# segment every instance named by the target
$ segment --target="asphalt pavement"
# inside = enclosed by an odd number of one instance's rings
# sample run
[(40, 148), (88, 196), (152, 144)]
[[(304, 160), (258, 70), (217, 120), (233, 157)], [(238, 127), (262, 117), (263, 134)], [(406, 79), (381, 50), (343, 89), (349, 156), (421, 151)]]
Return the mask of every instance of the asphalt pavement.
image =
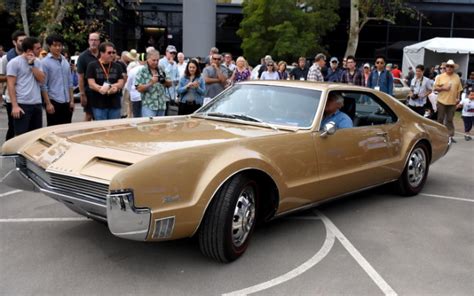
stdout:
[[(466, 142), (459, 133), (454, 145), (447, 155), (430, 167), (429, 177), (421, 194), (408, 198), (398, 196), (387, 186), (349, 196), (294, 215), (275, 220), (258, 228), (245, 255), (231, 264), (220, 264), (201, 256), (197, 241), (193, 239), (159, 243), (146, 243), (123, 240), (112, 235), (105, 224), (92, 221), (77, 215), (61, 204), (41, 194), (21, 191), (0, 184), (0, 295), (244, 295), (473, 295), (474, 288), (474, 141)], [(0, 142), (3, 143), (6, 127), (5, 109), (0, 109)], [(78, 105), (73, 120), (78, 122), (84, 115)]]

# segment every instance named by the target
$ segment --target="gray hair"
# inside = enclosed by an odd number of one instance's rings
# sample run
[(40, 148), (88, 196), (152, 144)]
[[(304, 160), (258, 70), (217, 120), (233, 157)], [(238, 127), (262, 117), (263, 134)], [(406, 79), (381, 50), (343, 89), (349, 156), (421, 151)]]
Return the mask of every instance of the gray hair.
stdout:
[(158, 50), (154, 49), (147, 51), (147, 53), (146, 58), (148, 59), (152, 57), (153, 56), (158, 56), (158, 58), (160, 54)]
[(315, 56), (315, 61), (317, 61), (322, 60), (320, 59), (326, 60), (326, 56), (322, 53), (320, 53)]
[(340, 94), (333, 92), (331, 92), (328, 97), (328, 101), (330, 100), (334, 100), (342, 106), (344, 105), (344, 99)]

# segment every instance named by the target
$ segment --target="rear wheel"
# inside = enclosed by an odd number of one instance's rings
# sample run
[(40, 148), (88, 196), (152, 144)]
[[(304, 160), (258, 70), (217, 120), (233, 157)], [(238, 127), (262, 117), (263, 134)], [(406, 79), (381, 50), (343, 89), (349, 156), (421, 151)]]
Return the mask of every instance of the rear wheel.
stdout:
[(405, 168), (401, 176), (397, 181), (397, 185), (399, 193), (404, 196), (412, 196), (418, 194), (422, 189), (425, 183), (428, 174), (429, 168), (429, 157), (428, 150), (425, 144), (419, 142), (414, 148), (410, 154)]
[(241, 256), (247, 248), (256, 223), (258, 195), (258, 188), (256, 182), (244, 175), (238, 175), (233, 177), (223, 185), (211, 203), (206, 213), (199, 232), (199, 242), (201, 250), (203, 254), (220, 262), (230, 262)]

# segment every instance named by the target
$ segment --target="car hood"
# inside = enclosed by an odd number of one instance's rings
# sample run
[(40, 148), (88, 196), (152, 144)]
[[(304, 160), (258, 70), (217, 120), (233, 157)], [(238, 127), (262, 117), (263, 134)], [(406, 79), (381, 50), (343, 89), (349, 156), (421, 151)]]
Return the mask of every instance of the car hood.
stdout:
[(266, 128), (243, 124), (202, 119), (198, 118), (183, 117), (172, 120), (151, 120), (147, 122), (123, 124), (99, 128), (87, 129), (82, 129), (55, 134), (62, 138), (67, 138), (69, 142), (90, 146), (114, 149), (150, 156), (165, 152), (172, 150), (239, 140), (243, 138), (263, 136), (276, 133), (276, 131)]
[(154, 118), (148, 119), (144, 118), (86, 123), (81, 123), (44, 128), (14, 138), (3, 145), (2, 149), (3, 155), (20, 154), (26, 157), (28, 163), (33, 163), (48, 172), (91, 179), (95, 181), (107, 183), (119, 172), (129, 166), (142, 161), (146, 161), (149, 157), (183, 149), (203, 149), (204, 146), (221, 144), (226, 142), (239, 141), (246, 138), (261, 137), (287, 132), (243, 123), (179, 116), (181, 117)]

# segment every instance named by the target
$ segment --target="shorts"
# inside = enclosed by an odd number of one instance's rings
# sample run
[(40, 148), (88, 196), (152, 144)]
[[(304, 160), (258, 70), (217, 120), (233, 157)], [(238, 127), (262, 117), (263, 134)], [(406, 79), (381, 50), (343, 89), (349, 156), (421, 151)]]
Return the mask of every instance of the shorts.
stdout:
[(462, 117), (464, 124), (464, 132), (466, 133), (470, 132), (474, 123), (474, 116), (462, 116)]

